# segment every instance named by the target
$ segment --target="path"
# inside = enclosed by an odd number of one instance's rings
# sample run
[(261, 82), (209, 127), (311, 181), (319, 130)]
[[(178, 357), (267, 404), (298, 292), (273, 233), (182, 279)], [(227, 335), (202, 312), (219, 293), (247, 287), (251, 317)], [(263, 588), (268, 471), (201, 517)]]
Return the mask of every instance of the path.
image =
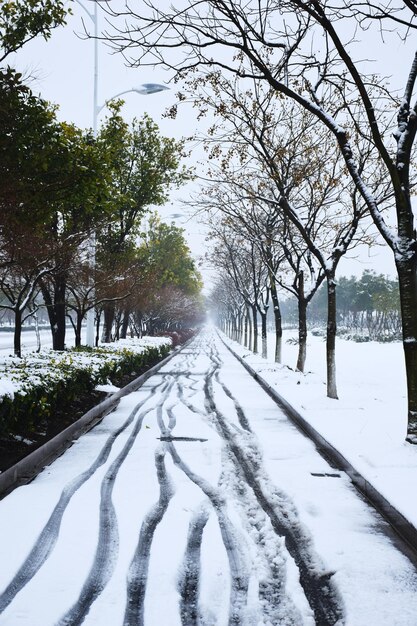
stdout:
[(417, 574), (412, 565), (392, 543), (385, 523), (361, 500), (344, 474), (334, 470), (319, 456), (311, 442), (298, 432), (211, 331), (207, 330), (167, 364), (138, 391), (124, 398), (116, 410), (27, 486), (19, 488), (0, 502), (0, 626), (105, 625), (189, 626), (233, 624), (299, 626), (342, 624), (353, 626), (415, 626), (417, 611)]

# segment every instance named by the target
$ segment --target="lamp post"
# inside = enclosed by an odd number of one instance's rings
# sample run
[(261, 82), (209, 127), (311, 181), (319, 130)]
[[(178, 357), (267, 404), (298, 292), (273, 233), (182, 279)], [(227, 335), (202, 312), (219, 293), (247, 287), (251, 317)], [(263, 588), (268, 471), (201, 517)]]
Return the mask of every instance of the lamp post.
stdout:
[[(96, 138), (98, 130), (98, 117), (103, 108), (107, 105), (108, 102), (118, 97), (127, 93), (134, 92), (143, 95), (150, 95), (165, 90), (169, 89), (167, 86), (155, 83), (146, 83), (137, 87), (133, 87), (116, 94), (105, 101), (102, 105), (98, 105), (98, 21), (97, 2), (94, 3), (94, 11), (90, 12), (81, 0), (75, 0), (84, 10), (92, 21), (94, 28), (93, 34), (94, 46), (94, 69), (93, 92), (93, 134)], [(95, 313), (93, 307), (87, 312), (86, 345), (92, 347), (94, 346), (94, 331)], [(92, 233), (89, 239), (88, 247), (90, 267), (94, 270), (95, 266), (95, 254), (96, 246), (95, 233)], [(94, 289), (90, 294), (94, 297)]]
[(111, 101), (127, 93), (133, 92), (142, 95), (148, 95), (170, 89), (167, 86), (155, 83), (146, 83), (137, 87), (133, 87), (129, 89), (125, 90), (114, 95), (109, 98), (101, 105), (94, 104), (94, 121), (93, 128), (94, 136), (98, 135), (97, 134), (98, 117), (103, 108)]
[(83, 9), (87, 14), (91, 20), (93, 24), (94, 29), (93, 33), (94, 49), (94, 68), (93, 91), (93, 129), (94, 135), (96, 135), (97, 127), (97, 116), (96, 112), (97, 108), (98, 90), (98, 21), (97, 2), (94, 3), (94, 9), (93, 14), (89, 11), (81, 0), (75, 0)]

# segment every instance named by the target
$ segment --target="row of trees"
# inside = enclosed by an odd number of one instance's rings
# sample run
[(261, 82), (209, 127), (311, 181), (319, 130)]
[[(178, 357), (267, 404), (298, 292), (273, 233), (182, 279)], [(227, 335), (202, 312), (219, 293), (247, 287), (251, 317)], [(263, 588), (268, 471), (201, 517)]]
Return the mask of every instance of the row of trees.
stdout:
[[(282, 334), (278, 290), (283, 290), (297, 299), (299, 323), (299, 351), (297, 366), (303, 372), (306, 358), (307, 328), (307, 309), (316, 291), (325, 283), (327, 296), (327, 392), (329, 397), (337, 399), (335, 342), (337, 317), (336, 302), (336, 274), (340, 261), (347, 251), (360, 244), (372, 242), (364, 205), (346, 177), (343, 163), (335, 152), (328, 135), (318, 135), (316, 122), (310, 114), (301, 112), (290, 103), (278, 101), (274, 93), (251, 82), (243, 92), (235, 81), (229, 82), (218, 75), (210, 93), (200, 97), (200, 105), (217, 114), (206, 141), (210, 164), (204, 195), (195, 202), (209, 214), (210, 236), (214, 243), (213, 264), (229, 274), (234, 286), (251, 312), (255, 351), (257, 347), (257, 315), (261, 317), (263, 354), (266, 348), (266, 313), (270, 299), (273, 306), (276, 335), (276, 360), (280, 362)], [(384, 181), (374, 172), (375, 185), (379, 185), (381, 198), (385, 191)]]
[[(161, 64), (173, 71), (177, 80), (183, 80), (198, 97), (196, 104), (202, 112), (207, 110), (207, 99), (211, 100), (218, 115), (229, 120), (233, 106), (243, 119), (245, 112), (252, 118), (243, 123), (252, 129), (248, 142), (241, 134), (241, 118), (236, 125), (235, 174), (239, 161), (239, 148), (243, 145), (244, 155), (242, 166), (246, 171), (237, 183), (249, 205), (261, 197), (263, 204), (272, 204), (282, 217), (283, 242), (300, 236), (310, 252), (304, 254), (305, 264), (314, 256), (328, 285), (329, 316), (327, 334), (328, 394), (335, 398), (334, 353), (335, 272), (338, 260), (354, 240), (365, 216), (372, 221), (384, 243), (392, 250), (398, 274), (408, 395), (408, 442), (417, 443), (417, 243), (411, 199), (413, 180), (412, 154), (417, 130), (417, 105), (412, 103), (417, 73), (417, 54), (404, 61), (406, 73), (401, 94), (390, 88), (388, 82), (366, 71), (368, 65), (358, 43), (357, 33), (363, 28), (367, 39), (374, 33), (376, 48), (379, 28), (381, 48), (392, 43), (392, 30), (406, 41), (415, 35), (417, 6), (414, 0), (368, 0), (357, 2), (342, 0), (287, 0), (283, 1), (213, 0), (203, 3), (189, 0), (179, 9), (162, 7), (151, 0), (145, 0), (142, 9), (121, 11), (107, 5), (116, 27), (111, 34), (113, 44), (136, 64)], [(306, 193), (311, 190), (317, 207), (317, 195), (323, 199), (320, 217), (311, 217), (306, 200), (299, 203), (299, 181)], [(299, 158), (291, 157), (290, 183), (287, 177), (285, 138), (288, 134), (299, 149)], [(256, 177), (247, 171), (256, 155), (262, 154), (266, 162), (261, 175)], [(331, 249), (326, 252), (316, 244), (318, 231), (332, 240)], [(228, 167), (228, 156), (221, 155), (216, 147), (221, 172)], [(339, 190), (337, 203), (330, 202), (335, 180)], [(305, 143), (304, 118), (313, 135)], [(319, 166), (308, 167), (317, 156), (323, 159)], [(312, 184), (307, 184), (315, 170), (321, 174)], [(332, 212), (332, 218), (325, 214), (328, 206)], [(282, 107), (286, 112), (283, 119), (279, 117)], [(296, 164), (304, 159), (305, 163), (300, 169)], [(286, 236), (289, 223), (294, 230)], [(278, 109), (271, 114), (270, 104)]]
[[(358, 338), (365, 336), (370, 339), (383, 340), (401, 339), (401, 314), (398, 281), (366, 269), (360, 278), (340, 276), (337, 280), (337, 314), (339, 331), (344, 334), (348, 333)], [(310, 311), (310, 318), (313, 324), (320, 324), (326, 319), (326, 294), (324, 289), (320, 288), (312, 301)]]
[[(338, 335), (348, 336), (356, 340), (385, 340), (389, 341), (401, 338), (401, 316), (398, 281), (370, 270), (365, 270), (360, 278), (353, 276), (349, 277), (341, 276), (337, 278), (337, 315)], [(314, 327), (318, 329), (325, 327), (327, 312), (327, 298), (326, 289), (322, 285), (317, 291), (310, 304), (308, 317), (309, 328)], [(282, 315), (284, 325), (290, 326), (296, 323), (298, 314), (296, 299), (288, 298), (281, 302)]]
[[(81, 342), (81, 323), (89, 310), (95, 307), (99, 324), (101, 314), (104, 319), (103, 339), (108, 342), (117, 335), (126, 333), (130, 320), (137, 330), (156, 330), (173, 324), (174, 312), (185, 305), (191, 319), (198, 314), (201, 282), (180, 229), (162, 224), (155, 216), (145, 218), (151, 207), (161, 205), (166, 201), (170, 190), (190, 179), (190, 174), (181, 163), (184, 144), (161, 136), (157, 125), (147, 115), (128, 126), (121, 114), (122, 100), (109, 104), (109, 113), (97, 136), (57, 119), (55, 107), (34, 94), (15, 70), (5, 65), (0, 71), (0, 275), (1, 307), (12, 310), (15, 318), (15, 354), (20, 355), (21, 326), (25, 316), (35, 313), (41, 295), (50, 321), (54, 349), (64, 350), (67, 316), (70, 311), (76, 332), (76, 344)], [(4, 60), (32, 37), (41, 34), (47, 38), (52, 28), (66, 20), (63, 2), (35, 1), (4, 3), (0, 11), (0, 36)]]

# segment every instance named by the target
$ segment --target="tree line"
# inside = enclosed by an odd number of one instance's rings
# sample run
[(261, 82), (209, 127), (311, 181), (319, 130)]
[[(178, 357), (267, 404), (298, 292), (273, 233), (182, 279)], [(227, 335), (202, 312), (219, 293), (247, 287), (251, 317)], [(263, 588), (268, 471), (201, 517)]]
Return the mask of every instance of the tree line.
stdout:
[[(338, 336), (351, 338), (357, 341), (375, 340), (380, 341), (401, 340), (401, 316), (398, 281), (370, 270), (364, 270), (362, 277), (352, 277), (341, 276), (337, 278), (337, 330)], [(308, 320), (310, 328), (319, 330), (325, 326), (327, 314), (327, 296), (325, 288), (321, 286), (312, 300), (309, 310)], [(293, 298), (282, 301), (281, 306), (284, 325), (289, 325), (297, 322), (297, 301)]]
[[(336, 269), (342, 255), (369, 236), (370, 223), (394, 256), (399, 282), (403, 345), (408, 389), (407, 440), (417, 444), (417, 242), (411, 198), (415, 177), (413, 156), (417, 129), (417, 105), (413, 102), (417, 72), (417, 54), (404, 52), (403, 64), (406, 74), (399, 91), (372, 69), (358, 41), (361, 31), (368, 42), (372, 33), (375, 50), (392, 46), (397, 35), (405, 42), (411, 41), (416, 30), (417, 5), (414, 0), (348, 2), (344, 0), (287, 0), (283, 1), (213, 0), (203, 3), (188, 0), (180, 9), (146, 0), (142, 9), (120, 11), (111, 5), (104, 7), (116, 27), (109, 34), (113, 44), (136, 65), (157, 64), (169, 69), (180, 87), (179, 102), (192, 100), (201, 115), (214, 113), (217, 119), (209, 132), (208, 158), (213, 165), (206, 177), (214, 182), (204, 200), (218, 214), (219, 237), (227, 241), (221, 252), (227, 255), (232, 248), (244, 258), (255, 258), (262, 252), (252, 225), (242, 223), (257, 210), (265, 221), (262, 235), (264, 252), (279, 243), (279, 256), (284, 255), (293, 272), (291, 288), (299, 293), (300, 318), (320, 281), (327, 285), (327, 388), (329, 397), (337, 398), (335, 370), (336, 300)], [(242, 261), (227, 274), (233, 282), (247, 273), (248, 294), (245, 286), (238, 293), (245, 306), (255, 310), (255, 291), (260, 315), (267, 292), (256, 264), (244, 266)], [(271, 260), (264, 271), (271, 274), (273, 283), (280, 272)]]
[(193, 324), (201, 314), (201, 279), (187, 247), (182, 229), (162, 222), (150, 209), (165, 204), (170, 191), (190, 179), (191, 173), (182, 163), (184, 143), (162, 136), (155, 122), (147, 115), (129, 125), (121, 114), (123, 100), (108, 103), (108, 114), (97, 134), (57, 119), (57, 107), (34, 94), (19, 72), (7, 65), (8, 56), (36, 36), (50, 37), (52, 28), (64, 24), (67, 11), (63, 2), (49, 0), (3, 3), (0, 8), (0, 41), (2, 49), (0, 80), (0, 307), (13, 312), (15, 324), (14, 351), (19, 357), (21, 350), (21, 328), (25, 317), (35, 315), (40, 303), (47, 309), (55, 350), (64, 350), (66, 326), (69, 319), (74, 326), (77, 346), (81, 341), (81, 325), (89, 310), (95, 309), (97, 330), (103, 321), (103, 341), (125, 336), (128, 330), (138, 333), (168, 330), (182, 323)]

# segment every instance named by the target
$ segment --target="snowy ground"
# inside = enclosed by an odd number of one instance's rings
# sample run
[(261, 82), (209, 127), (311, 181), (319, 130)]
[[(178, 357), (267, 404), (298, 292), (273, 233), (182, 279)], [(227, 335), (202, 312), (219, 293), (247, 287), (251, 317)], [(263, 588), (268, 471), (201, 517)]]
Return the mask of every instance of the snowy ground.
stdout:
[(232, 342), (234, 348), (241, 355), (293, 406), (381, 493), (417, 528), (417, 499), (413, 496), (417, 482), (417, 447), (405, 443), (406, 429), (406, 386), (402, 347), (401, 342), (382, 344), (377, 342), (359, 343), (338, 339), (336, 348), (338, 389), (339, 400), (331, 400), (326, 397), (325, 377), (325, 341), (321, 338), (310, 335), (308, 341), (306, 374), (294, 371), (297, 354), (297, 346), (286, 343), (289, 338), (296, 337), (296, 330), (288, 330), (284, 332), (283, 367), (273, 364), (273, 335), (269, 336), (268, 348), (269, 356), (268, 362)]
[[(0, 356), (6, 356), (13, 355), (13, 332), (0, 331)], [(35, 331), (22, 331), (22, 353), (24, 354), (37, 349), (37, 340)], [(52, 339), (51, 330), (48, 328), (40, 328), (41, 347), (44, 348), (52, 347)], [(68, 347), (73, 347), (75, 335), (72, 327), (67, 327), (66, 332), (66, 343)], [(82, 340), (85, 341), (85, 327), (82, 330)]]
[(201, 624), (207, 626), (239, 625), (304, 626), (335, 624), (351, 626), (415, 626), (417, 611), (417, 573), (408, 560), (393, 546), (385, 523), (361, 500), (344, 474), (335, 471), (320, 457), (311, 443), (299, 433), (211, 331), (207, 330), (139, 390), (122, 399), (119, 407), (28, 485), (15, 490), (0, 503), (0, 626), (59, 626), (80, 624), (169, 626)]

